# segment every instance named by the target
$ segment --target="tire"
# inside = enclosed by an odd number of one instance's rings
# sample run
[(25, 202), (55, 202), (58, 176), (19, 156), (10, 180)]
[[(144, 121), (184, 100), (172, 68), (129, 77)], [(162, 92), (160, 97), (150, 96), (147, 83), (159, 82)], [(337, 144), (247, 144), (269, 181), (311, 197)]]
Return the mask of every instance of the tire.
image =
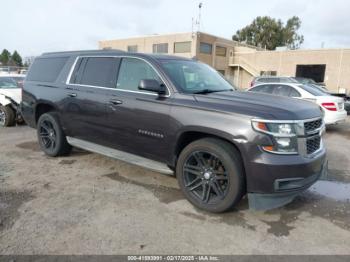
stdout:
[(219, 139), (211, 138), (204, 138), (191, 143), (183, 149), (178, 159), (176, 167), (176, 173), (179, 185), (185, 196), (193, 205), (203, 210), (216, 213), (219, 213), (231, 210), (242, 198), (245, 192), (245, 176), (241, 156), (237, 149), (228, 143)]
[(70, 153), (72, 148), (68, 143), (65, 135), (60, 125), (57, 113), (53, 112), (49, 112), (42, 115), (40, 117), (37, 124), (37, 132), (39, 144), (42, 150), (47, 155), (53, 157), (61, 156), (66, 155)]
[(8, 127), (13, 126), (16, 124), (16, 115), (13, 109), (9, 106), (2, 106), (1, 104), (0, 109), (0, 126), (4, 127)]

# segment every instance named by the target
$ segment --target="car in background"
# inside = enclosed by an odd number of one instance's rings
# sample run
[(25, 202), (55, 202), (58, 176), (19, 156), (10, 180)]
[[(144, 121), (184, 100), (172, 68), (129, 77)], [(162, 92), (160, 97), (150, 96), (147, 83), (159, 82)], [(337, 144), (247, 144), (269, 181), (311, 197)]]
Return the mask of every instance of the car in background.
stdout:
[[(308, 82), (314, 82), (317, 84), (312, 83), (307, 85), (316, 89), (320, 91), (325, 93), (325, 94), (334, 96), (343, 98), (344, 100), (344, 107), (348, 115), (350, 115), (350, 96), (349, 96), (344, 93), (336, 93), (329, 91), (326, 87), (316, 83), (316, 82), (311, 79), (308, 80), (312, 80)], [(306, 79), (308, 78), (303, 78)]]
[(16, 123), (21, 124), (24, 122), (20, 112), (21, 94), (22, 90), (19, 82), (24, 80), (19, 76), (16, 82), (16, 76), (12, 75), (0, 75), (0, 126), (5, 127), (10, 126), (14, 126)]
[(310, 78), (300, 77), (293, 77), (291, 78), (302, 84), (309, 84), (316, 85), (322, 88), (325, 88), (326, 90), (326, 85), (325, 87), (324, 83), (318, 83), (314, 80)]
[(344, 105), (346, 112), (347, 110), (347, 115), (350, 115), (350, 101), (348, 100), (349, 101), (345, 101)]
[[(16, 82), (19, 87), (19, 88), (23, 88), (24, 81), (25, 79), (25, 75), (21, 74), (8, 74), (10, 75), (6, 75), (6, 76), (11, 78)], [(3, 76), (5, 76), (4, 74)]]
[(250, 86), (252, 87), (258, 84), (265, 83), (299, 83), (298, 81), (290, 77), (286, 77), (268, 76), (258, 76), (260, 77), (255, 77), (252, 81)]
[(26, 75), (28, 71), (27, 69), (21, 69), (19, 72), (19, 74), (24, 75)]
[(336, 124), (345, 121), (347, 116), (347, 112), (345, 110), (344, 99), (339, 97), (332, 96), (323, 91), (319, 90), (314, 87), (305, 84), (295, 83), (266, 83), (264, 84), (260, 84), (253, 87), (248, 90), (250, 92), (256, 92), (273, 95), (300, 99), (310, 101), (318, 104), (321, 108), (324, 113), (324, 120), (326, 125)]

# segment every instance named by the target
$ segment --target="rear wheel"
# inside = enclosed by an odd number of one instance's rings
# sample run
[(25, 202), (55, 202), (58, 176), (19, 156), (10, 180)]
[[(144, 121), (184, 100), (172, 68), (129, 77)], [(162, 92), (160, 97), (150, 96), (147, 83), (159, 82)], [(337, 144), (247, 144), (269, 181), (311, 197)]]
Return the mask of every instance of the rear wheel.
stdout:
[(71, 150), (71, 146), (68, 143), (61, 127), (60, 126), (57, 114), (58, 113), (52, 112), (46, 113), (41, 116), (40, 117), (37, 124), (37, 133), (40, 146), (43, 151), (48, 155), (53, 157), (65, 155), (69, 154)]
[(0, 126), (5, 127), (14, 126), (16, 122), (15, 119), (15, 113), (13, 109), (9, 106), (0, 106)]
[(240, 201), (245, 191), (244, 175), (241, 158), (239, 153), (233, 146), (226, 142), (218, 139), (210, 138), (206, 138), (194, 142), (188, 145), (181, 153), (177, 162), (176, 173), (180, 187), (186, 197), (192, 204), (201, 209), (211, 212), (224, 212), (229, 210)]

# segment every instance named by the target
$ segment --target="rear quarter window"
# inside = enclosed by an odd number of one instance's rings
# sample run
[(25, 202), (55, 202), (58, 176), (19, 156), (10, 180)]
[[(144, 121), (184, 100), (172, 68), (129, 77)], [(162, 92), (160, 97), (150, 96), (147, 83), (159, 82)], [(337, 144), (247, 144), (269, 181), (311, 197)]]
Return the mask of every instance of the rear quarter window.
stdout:
[(77, 83), (84, 85), (94, 86), (101, 87), (115, 88), (116, 86), (117, 71), (119, 66), (120, 61), (121, 60), (113, 57), (91, 57), (83, 59), (87, 59), (85, 66), (82, 71), (82, 75), (80, 81), (74, 81)]
[(27, 78), (28, 81), (49, 82), (55, 82), (59, 75), (62, 69), (66, 63), (68, 59), (68, 57), (57, 57), (55, 58), (37, 58), (34, 62), (30, 68)]

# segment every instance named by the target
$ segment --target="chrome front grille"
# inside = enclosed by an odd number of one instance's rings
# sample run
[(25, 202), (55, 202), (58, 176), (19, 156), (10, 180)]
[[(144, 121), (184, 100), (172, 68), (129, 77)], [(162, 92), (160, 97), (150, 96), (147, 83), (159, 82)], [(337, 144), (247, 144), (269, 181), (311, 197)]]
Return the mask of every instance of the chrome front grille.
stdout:
[(320, 148), (321, 144), (321, 138), (318, 134), (317, 136), (309, 138), (307, 138), (306, 142), (306, 146), (307, 154), (309, 155), (315, 152)]

